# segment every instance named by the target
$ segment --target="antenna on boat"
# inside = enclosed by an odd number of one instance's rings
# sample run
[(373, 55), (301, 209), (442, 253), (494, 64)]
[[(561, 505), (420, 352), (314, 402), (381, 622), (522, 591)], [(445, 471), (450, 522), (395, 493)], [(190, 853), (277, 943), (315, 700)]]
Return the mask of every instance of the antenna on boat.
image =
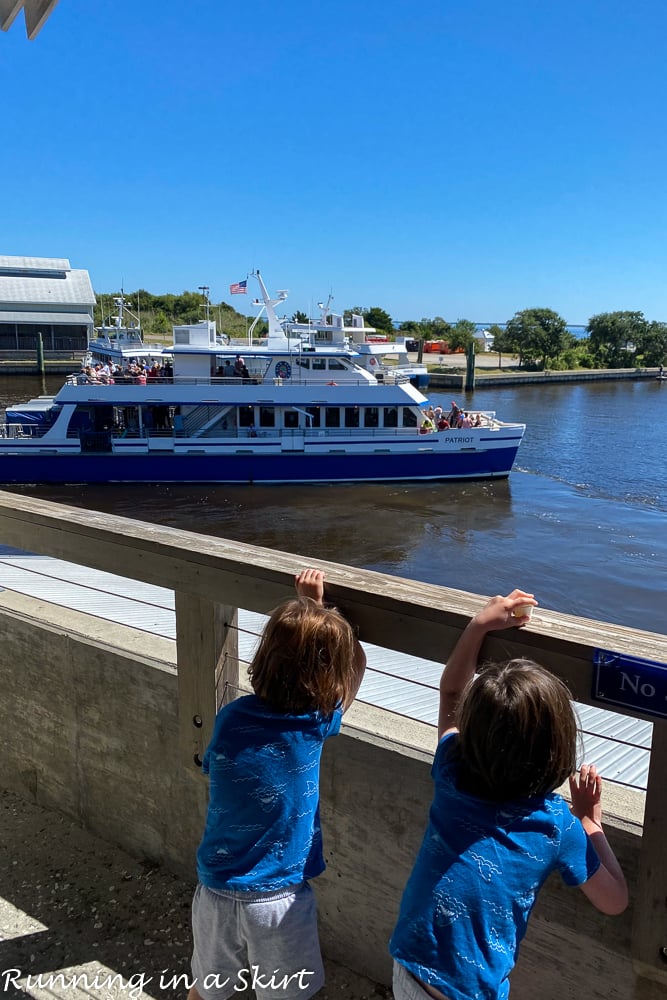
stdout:
[(332, 301), (333, 303), (334, 297), (330, 291), (326, 303), (318, 302), (318, 308), (320, 309), (322, 322), (326, 324), (326, 318), (329, 312)]
[(202, 285), (197, 287), (201, 292), (204, 298), (204, 307), (206, 311), (206, 321), (208, 322), (210, 319), (210, 297), (209, 299), (210, 286), (206, 286)]
[(257, 279), (261, 292), (261, 298), (254, 301), (253, 305), (261, 306), (260, 312), (255, 319), (249, 330), (249, 344), (251, 341), (252, 332), (263, 312), (266, 313), (268, 324), (268, 335), (269, 339), (277, 337), (284, 341), (285, 337), (285, 332), (282, 325), (278, 319), (274, 307), (279, 303), (285, 301), (288, 295), (288, 290), (281, 290), (277, 292), (277, 298), (271, 299), (258, 269), (256, 269), (250, 273)]

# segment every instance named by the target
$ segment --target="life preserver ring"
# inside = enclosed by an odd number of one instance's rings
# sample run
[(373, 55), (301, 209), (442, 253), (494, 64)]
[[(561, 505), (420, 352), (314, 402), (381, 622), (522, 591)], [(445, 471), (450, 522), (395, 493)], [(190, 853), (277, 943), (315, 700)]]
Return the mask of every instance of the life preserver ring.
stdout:
[(334, 381), (330, 381), (326, 384), (328, 385), (331, 386), (335, 386), (338, 384)]

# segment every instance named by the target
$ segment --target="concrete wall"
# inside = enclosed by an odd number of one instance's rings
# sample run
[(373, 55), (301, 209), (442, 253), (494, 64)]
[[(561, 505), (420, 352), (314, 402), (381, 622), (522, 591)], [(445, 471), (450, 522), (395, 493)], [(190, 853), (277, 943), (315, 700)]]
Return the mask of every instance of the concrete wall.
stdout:
[[(206, 804), (206, 783), (185, 773), (178, 750), (177, 695), (173, 643), (14, 595), (2, 594), (0, 662), (0, 784), (33, 801), (76, 818), (82, 825), (133, 853), (149, 857), (194, 878), (194, 854), (203, 826)], [(317, 881), (324, 950), (336, 960), (379, 981), (389, 982), (390, 964), (386, 949), (403, 887), (422, 836), (431, 795), (429, 753), (401, 748), (397, 741), (350, 731), (327, 744), (322, 765), (322, 815), (328, 871)], [(629, 957), (632, 911), (612, 920), (595, 913), (578, 890), (566, 890), (555, 878), (541, 895), (513, 982), (513, 998), (588, 996), (608, 1000), (656, 1000), (664, 995), (664, 986), (635, 979)], [(639, 832), (632, 824), (620, 822), (610, 827), (610, 835), (632, 885), (636, 878)], [(358, 708), (351, 710), (352, 725), (379, 730), (386, 713)], [(415, 738), (433, 740), (432, 730), (422, 727)]]

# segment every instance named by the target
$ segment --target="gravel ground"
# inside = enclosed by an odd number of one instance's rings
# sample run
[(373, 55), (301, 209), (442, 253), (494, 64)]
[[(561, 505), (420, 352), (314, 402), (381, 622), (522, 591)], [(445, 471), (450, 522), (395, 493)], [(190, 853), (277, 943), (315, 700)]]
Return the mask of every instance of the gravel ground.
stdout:
[[(0, 894), (0, 994), (10, 998), (34, 997), (38, 1000), (140, 1000), (185, 997), (187, 988), (173, 978), (188, 975), (191, 948), (190, 909), (193, 885), (160, 868), (134, 858), (86, 832), (61, 815), (41, 809), (6, 791), (0, 791), (0, 869), (3, 873)], [(317, 1000), (388, 1000), (392, 992), (327, 961), (327, 983)], [(241, 1000), (250, 1000), (255, 993), (247, 990), (234, 994)], [(76, 974), (82, 977), (75, 986), (71, 980)]]

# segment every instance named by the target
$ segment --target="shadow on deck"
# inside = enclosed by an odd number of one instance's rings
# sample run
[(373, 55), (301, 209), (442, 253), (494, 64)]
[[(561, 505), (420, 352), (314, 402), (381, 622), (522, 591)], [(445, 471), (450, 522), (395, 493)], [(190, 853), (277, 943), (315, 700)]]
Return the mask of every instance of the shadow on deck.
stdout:
[[(132, 857), (82, 829), (62, 815), (42, 809), (7, 791), (0, 792), (0, 869), (4, 872), (0, 897), (0, 993), (7, 998), (66, 998), (70, 1000), (143, 1000), (147, 998), (186, 998), (185, 977), (190, 975), (189, 959), (191, 950), (190, 907), (194, 885), (161, 868)], [(323, 1000), (378, 1000), (390, 997), (392, 992), (332, 962), (327, 962), (327, 985), (318, 996)], [(242, 1000), (255, 996), (248, 990), (234, 994)], [(79, 986), (72, 986), (71, 976), (85, 975)], [(25, 976), (33, 976), (33, 983), (26, 988)]]

